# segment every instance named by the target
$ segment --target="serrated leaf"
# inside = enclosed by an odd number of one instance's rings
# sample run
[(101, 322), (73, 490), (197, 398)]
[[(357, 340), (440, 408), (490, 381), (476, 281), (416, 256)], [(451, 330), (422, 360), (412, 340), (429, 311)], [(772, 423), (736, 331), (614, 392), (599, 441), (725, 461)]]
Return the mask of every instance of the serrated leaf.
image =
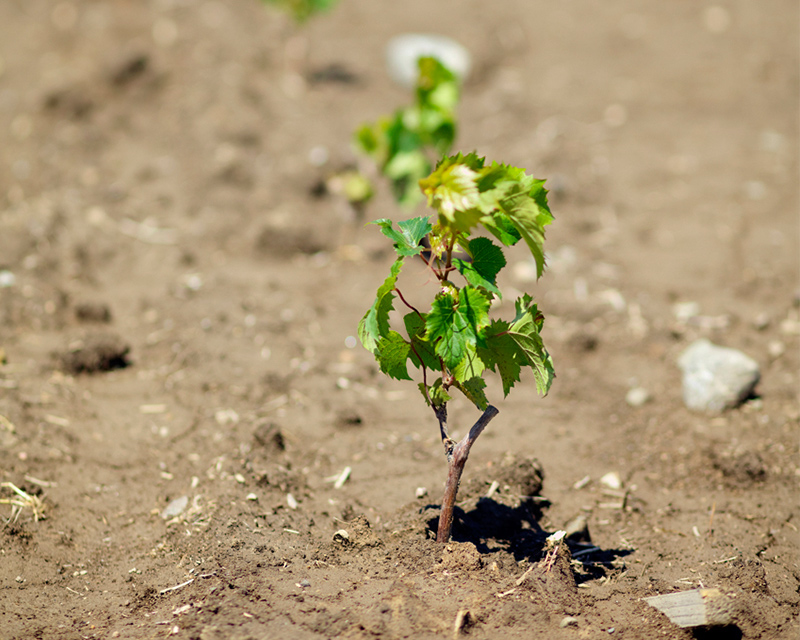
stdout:
[(433, 384), (429, 386), (426, 394), (426, 389), (424, 383), (419, 383), (419, 388), (428, 405), (441, 406), (451, 400), (451, 397), (444, 388), (442, 384), (442, 379), (438, 378)]
[(478, 342), (480, 330), (488, 324), (489, 299), (477, 289), (470, 287), (465, 287), (459, 291), (457, 296), (449, 293), (441, 294), (434, 300), (431, 311), (426, 318), (426, 338), (435, 345), (436, 354), (441, 357), (448, 369), (454, 370), (466, 355), (467, 344), (475, 346)]
[(398, 275), (402, 267), (403, 258), (398, 258), (393, 264), (390, 270), (390, 274), (379, 288), (373, 304), (359, 323), (358, 332), (359, 338), (365, 348), (377, 356), (379, 340), (388, 336), (390, 330), (388, 321), (389, 313), (393, 308), (394, 292)]
[(456, 381), (454, 384), (476, 407), (482, 411), (486, 409), (489, 403), (484, 391), (486, 384), (484, 380), (480, 377), (475, 377), (462, 382)]
[(412, 349), (410, 356), (412, 363), (417, 369), (422, 365), (431, 370), (441, 370), (441, 362), (436, 354), (433, 346), (425, 337), (425, 317), (420, 315), (415, 312), (412, 312), (404, 316), (404, 324), (410, 340)]
[(398, 333), (394, 331), (389, 331), (388, 335), (380, 339), (378, 343), (377, 358), (381, 371), (393, 378), (400, 380), (411, 380), (407, 370), (407, 362), (411, 352), (411, 345)]
[(508, 329), (508, 334), (515, 342), (519, 348), (526, 364), (532, 368), (538, 392), (542, 395), (546, 395), (555, 377), (555, 373), (551, 357), (545, 348), (540, 333), (543, 321), (543, 317), (539, 314), (537, 305), (533, 304), (528, 294), (517, 300), (517, 316)]
[(480, 357), (477, 351), (477, 347), (467, 343), (465, 349), (465, 353), (464, 357), (458, 365), (451, 371), (454, 377), (456, 382), (463, 382), (470, 379), (481, 376), (486, 368), (486, 365)]
[(432, 302), (432, 307), (426, 318), (426, 339), (433, 344), (437, 355), (442, 358), (448, 369), (456, 366), (464, 356), (468, 334), (468, 324), (462, 314), (457, 313), (457, 298), (450, 294), (441, 294)]
[(484, 288), (502, 298), (501, 293), (496, 284), (496, 277), (499, 272), (506, 264), (506, 260), (501, 249), (492, 243), (489, 238), (479, 237), (468, 242), (468, 250), (472, 258), (471, 262), (454, 258), (453, 263), (459, 271), (472, 286)]
[(498, 211), (488, 216), (484, 216), (481, 221), (484, 227), (501, 242), (504, 246), (513, 246), (521, 239), (521, 235), (512, 222), (504, 213)]
[(535, 260), (537, 267), (537, 277), (541, 276), (545, 267), (545, 256), (544, 252), (545, 226), (552, 222), (553, 217), (547, 204), (546, 191), (543, 186), (544, 181), (531, 179), (528, 186), (522, 182), (517, 183), (506, 191), (499, 205), (502, 210), (511, 221), (528, 246)]
[(478, 174), (465, 165), (461, 164), (456, 164), (443, 171), (433, 193), (434, 205), (436, 209), (450, 221), (454, 221), (454, 215), (456, 211), (460, 212), (475, 208), (478, 203), (478, 190), (475, 181)]
[(477, 350), (481, 358), (490, 370), (496, 370), (500, 376), (503, 387), (504, 396), (507, 396), (510, 390), (520, 379), (522, 365), (520, 361), (520, 350), (517, 344), (508, 333), (509, 323), (497, 320), (491, 323), (484, 333), (485, 347)]
[[(438, 211), (441, 217), (462, 232), (468, 232), (480, 219), (482, 215), (477, 209), (480, 201), (480, 196), (476, 182), (483, 161), (474, 154), (464, 156), (458, 153), (454, 156), (444, 158), (430, 175), (419, 182), (422, 192), (427, 196), (429, 205)], [(463, 214), (457, 219), (456, 212)]]
[(420, 254), (424, 248), (420, 243), (422, 239), (430, 232), (432, 227), (427, 217), (419, 217), (398, 222), (399, 231), (395, 230), (392, 221), (388, 219), (382, 219), (376, 220), (372, 223), (381, 227), (382, 233), (394, 242), (394, 246), (396, 251), (399, 256), (412, 256)]

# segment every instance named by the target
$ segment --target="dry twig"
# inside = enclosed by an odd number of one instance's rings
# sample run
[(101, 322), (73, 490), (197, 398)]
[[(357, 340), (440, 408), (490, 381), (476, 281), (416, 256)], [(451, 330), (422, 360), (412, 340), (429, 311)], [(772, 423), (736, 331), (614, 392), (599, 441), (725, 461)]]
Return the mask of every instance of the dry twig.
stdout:
[(16, 495), (10, 498), (0, 498), (0, 504), (8, 504), (12, 506), (11, 514), (6, 521), (6, 525), (16, 521), (23, 509), (30, 508), (33, 513), (34, 521), (38, 522), (39, 520), (44, 518), (44, 504), (40, 498), (29, 494), (10, 482), (4, 482), (0, 484), (0, 488), (9, 489)]

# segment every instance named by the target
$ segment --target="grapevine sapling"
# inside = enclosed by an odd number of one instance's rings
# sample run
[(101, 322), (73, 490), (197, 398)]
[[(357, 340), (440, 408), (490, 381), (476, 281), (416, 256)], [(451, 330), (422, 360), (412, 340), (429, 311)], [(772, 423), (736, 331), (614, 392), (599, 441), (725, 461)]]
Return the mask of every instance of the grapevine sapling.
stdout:
[[(429, 176), (418, 182), (436, 216), (423, 216), (395, 223), (386, 218), (374, 221), (392, 242), (397, 256), (373, 303), (359, 324), (359, 337), (364, 347), (373, 353), (382, 372), (397, 380), (410, 380), (408, 361), (420, 372), (419, 389), (436, 416), (449, 468), (437, 534), (437, 542), (449, 541), (459, 481), (473, 443), (498, 412), (486, 397), (484, 376), (489, 370), (498, 373), (506, 397), (526, 366), (531, 368), (538, 393), (545, 396), (556, 374), (540, 334), (545, 319), (530, 295), (524, 293), (514, 303), (514, 317), (507, 320), (493, 318), (489, 307), (503, 297), (496, 276), (507, 265), (503, 247), (513, 246), (523, 239), (533, 257), (538, 277), (545, 269), (544, 249), (545, 227), (553, 221), (543, 182), (510, 165), (490, 163), (474, 154), (445, 156)], [(410, 305), (398, 286), (398, 279), (406, 259), (419, 257), (437, 287), (427, 312)], [(453, 388), (463, 394), (483, 414), (459, 443), (449, 436), (446, 408)], [(397, 302), (402, 315), (402, 333), (391, 327), (390, 314)], [(476, 235), (481, 228), (488, 234)]]
[(264, 3), (272, 4), (278, 6), (290, 14), (297, 24), (301, 24), (305, 22), (314, 15), (328, 10), (335, 4), (336, 0), (263, 0)]
[(420, 202), (422, 196), (417, 183), (431, 172), (432, 160), (449, 152), (456, 135), (455, 109), (458, 103), (460, 90), (458, 77), (434, 57), (423, 57), (418, 60), (419, 72), (414, 103), (372, 123), (362, 125), (355, 133), (355, 146), (374, 161), (381, 173), (390, 180), (394, 197), (403, 206), (412, 207)]

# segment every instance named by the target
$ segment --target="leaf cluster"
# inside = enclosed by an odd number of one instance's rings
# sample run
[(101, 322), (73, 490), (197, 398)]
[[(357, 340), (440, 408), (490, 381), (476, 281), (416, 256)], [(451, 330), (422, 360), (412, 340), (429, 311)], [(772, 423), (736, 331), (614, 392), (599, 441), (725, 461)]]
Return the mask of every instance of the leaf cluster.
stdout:
[[(418, 183), (437, 214), (433, 221), (428, 217), (416, 217), (396, 224), (386, 218), (374, 222), (393, 243), (397, 257), (374, 302), (358, 326), (361, 343), (374, 354), (382, 371), (393, 378), (410, 380), (408, 361), (423, 373), (420, 388), (429, 405), (439, 406), (448, 401), (450, 388), (455, 387), (482, 410), (488, 405), (483, 376), (488, 371), (498, 372), (506, 396), (527, 366), (532, 369), (538, 392), (546, 395), (555, 376), (552, 361), (540, 336), (544, 319), (530, 295), (524, 294), (515, 301), (515, 316), (508, 321), (489, 317), (493, 299), (503, 297), (497, 285), (497, 274), (507, 265), (503, 248), (524, 240), (536, 262), (538, 276), (543, 273), (545, 228), (552, 220), (543, 181), (527, 176), (523, 169), (496, 163), (489, 164), (475, 154), (444, 157), (430, 175)], [(406, 258), (422, 259), (438, 281), (438, 291), (425, 313), (406, 303), (397, 282)], [(403, 318), (403, 334), (391, 327), (389, 319), (398, 298), (407, 310)], [(501, 244), (488, 237), (473, 234), (480, 226)], [(450, 280), (458, 273), (460, 281)]]
[(402, 206), (413, 206), (423, 199), (418, 188), (418, 181), (430, 173), (432, 165), (431, 154), (438, 158), (449, 151), (455, 139), (456, 131), (455, 111), (459, 98), (459, 84), (457, 76), (434, 57), (423, 57), (418, 60), (419, 72), (414, 103), (374, 122), (362, 125), (355, 133), (355, 145), (376, 163), (381, 173), (389, 178), (395, 198)]

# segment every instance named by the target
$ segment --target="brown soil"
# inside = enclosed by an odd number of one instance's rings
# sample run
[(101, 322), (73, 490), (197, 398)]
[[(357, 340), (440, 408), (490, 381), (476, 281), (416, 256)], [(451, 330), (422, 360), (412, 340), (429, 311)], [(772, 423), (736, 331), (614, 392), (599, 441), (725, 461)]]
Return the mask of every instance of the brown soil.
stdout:
[[(774, 3), (510, 2), (341, 0), (335, 9), (300, 28), (255, 0), (6, 0), (0, 3), (0, 273), (0, 443), (0, 477), (44, 501), (43, 520), (26, 507), (0, 529), (0, 637), (5, 638), (453, 638), (797, 638), (800, 631), (798, 409), (798, 4), (784, 0)], [(548, 398), (539, 399), (529, 379), (503, 402), (495, 380), (489, 391), (501, 412), (475, 446), (465, 473), (451, 544), (431, 541), (446, 469), (435, 419), (413, 386), (383, 379), (369, 353), (346, 345), (392, 258), (377, 229), (363, 226), (342, 201), (317, 187), (329, 172), (354, 161), (348, 138), (357, 125), (409, 101), (387, 76), (382, 55), (389, 37), (407, 31), (438, 31), (469, 47), (475, 62), (460, 108), (459, 148), (518, 165), (549, 181), (555, 221), (548, 238), (551, 271), (536, 285), (517, 254), (504, 286), (532, 290), (548, 317), (544, 332), (559, 375)], [(683, 406), (676, 357), (698, 336), (745, 351), (762, 365), (758, 396), (722, 416), (691, 413)], [(641, 598), (702, 586), (719, 588), (738, 602), (735, 627), (682, 631)], [(544, 538), (571, 522), (576, 535), (557, 556), (548, 556)], [(403, 217), (383, 185), (366, 218)], [(478, 415), (465, 402), (453, 402), (450, 421), (462, 435)], [(639, 407), (625, 401), (631, 387), (645, 388), (653, 398)], [(699, 314), (675, 316), (675, 304), (697, 302)], [(348, 467), (352, 475), (338, 490), (330, 480)], [(619, 474), (618, 490), (599, 482), (609, 471)]]

